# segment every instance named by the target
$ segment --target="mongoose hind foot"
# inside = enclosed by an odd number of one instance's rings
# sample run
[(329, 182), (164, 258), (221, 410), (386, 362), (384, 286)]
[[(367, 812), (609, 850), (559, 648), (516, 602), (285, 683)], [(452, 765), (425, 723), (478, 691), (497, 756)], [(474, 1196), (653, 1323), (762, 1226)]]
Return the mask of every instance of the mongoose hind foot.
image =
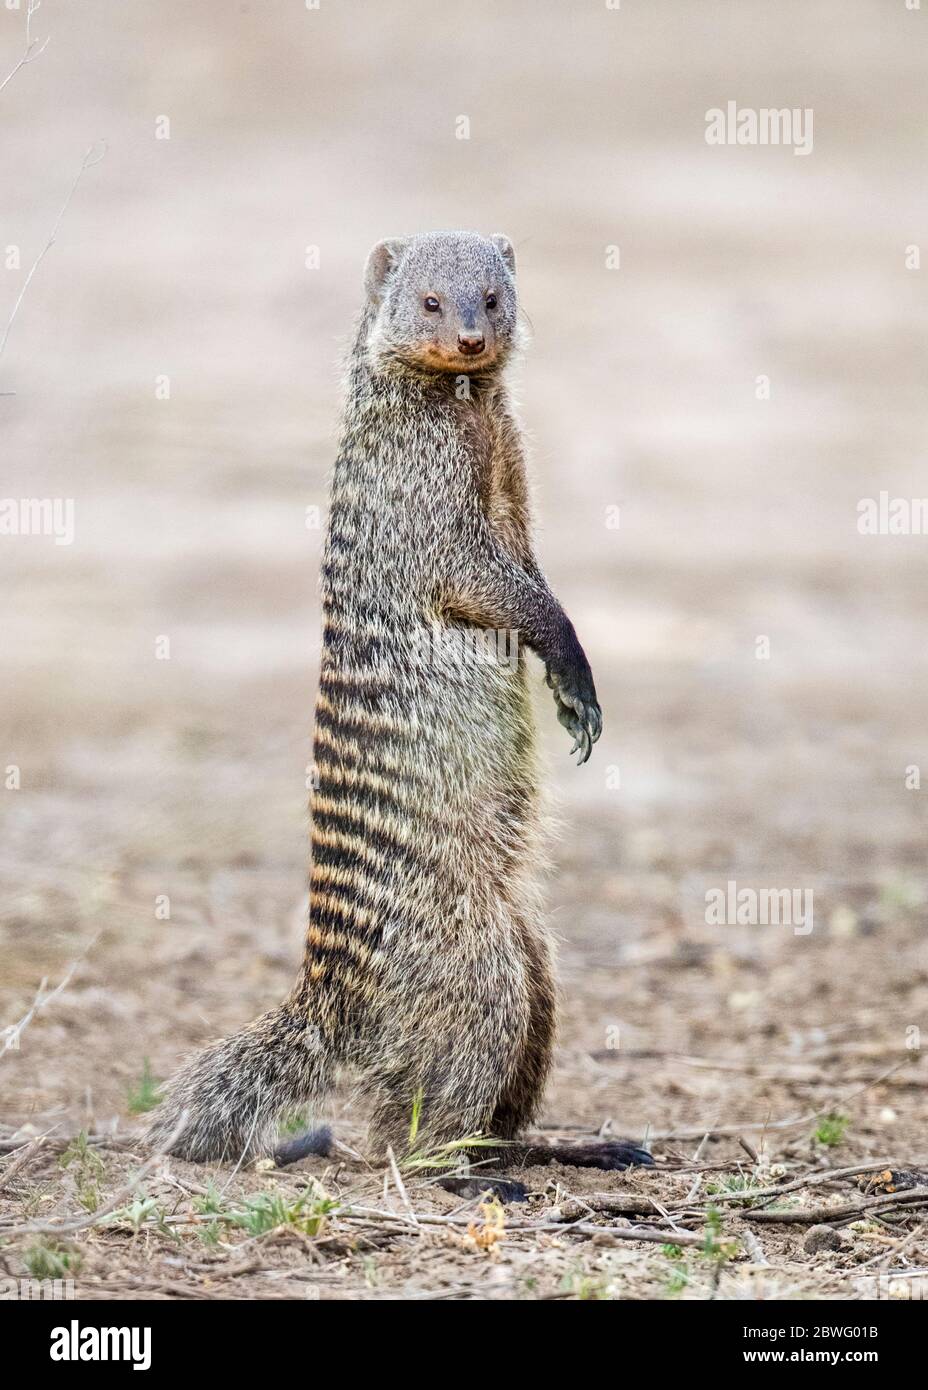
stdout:
[(628, 1140), (593, 1137), (575, 1140), (555, 1140), (540, 1136), (525, 1136), (512, 1151), (523, 1166), (556, 1162), (581, 1167), (589, 1167), (604, 1170), (623, 1170), (637, 1166), (654, 1166), (654, 1158), (648, 1151)]

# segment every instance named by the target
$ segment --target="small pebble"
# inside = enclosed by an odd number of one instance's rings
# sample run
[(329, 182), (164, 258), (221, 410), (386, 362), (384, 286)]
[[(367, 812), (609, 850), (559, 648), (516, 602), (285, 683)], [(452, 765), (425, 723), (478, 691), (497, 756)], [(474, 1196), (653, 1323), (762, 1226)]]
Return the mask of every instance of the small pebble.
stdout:
[(845, 1244), (844, 1239), (838, 1230), (826, 1224), (819, 1224), (810, 1228), (806, 1234), (803, 1243), (804, 1250), (811, 1254), (826, 1250), (838, 1250), (844, 1248)]

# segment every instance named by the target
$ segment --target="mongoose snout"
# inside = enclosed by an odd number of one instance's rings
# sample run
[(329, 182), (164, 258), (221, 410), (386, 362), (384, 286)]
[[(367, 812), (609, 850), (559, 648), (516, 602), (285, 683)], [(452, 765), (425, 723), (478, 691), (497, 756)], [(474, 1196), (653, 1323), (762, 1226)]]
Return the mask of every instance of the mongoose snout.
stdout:
[(466, 355), (477, 355), (483, 352), (486, 345), (485, 337), (481, 334), (458, 334), (458, 345), (461, 351)]

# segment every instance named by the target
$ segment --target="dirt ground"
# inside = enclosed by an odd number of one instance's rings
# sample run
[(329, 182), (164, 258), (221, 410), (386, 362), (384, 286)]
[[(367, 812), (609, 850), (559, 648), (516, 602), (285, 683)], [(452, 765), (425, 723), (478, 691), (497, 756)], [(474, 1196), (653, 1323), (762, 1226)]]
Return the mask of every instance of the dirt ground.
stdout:
[[(905, 265), (926, 224), (923, 118), (926, 14), (878, 3), (506, 4), (290, 4), (44, 3), (32, 23), (49, 47), (0, 91), (2, 242), (22, 249), (0, 274), (2, 325), (90, 144), (106, 139), (106, 157), (85, 173), (25, 296), (0, 362), (4, 497), (74, 498), (75, 539), (0, 535), (4, 630), (0, 711), (0, 1081), (0, 1280), (64, 1278), (78, 1298), (917, 1298), (928, 1272), (924, 1211), (899, 1173), (928, 1170), (926, 801), (926, 537), (858, 533), (859, 499), (924, 494), (926, 274)], [(340, 354), (356, 309), (365, 252), (381, 236), (454, 225), (511, 236), (533, 335), (518, 390), (534, 445), (540, 556), (591, 657), (607, 725), (590, 765), (576, 770), (536, 667), (546, 766), (561, 809), (548, 902), (560, 945), (564, 1016), (544, 1124), (571, 1134), (611, 1130), (654, 1148), (655, 1168), (624, 1174), (553, 1165), (522, 1171), (530, 1201), (501, 1208), (447, 1193), (419, 1170), (371, 1171), (358, 1156), (364, 1117), (345, 1087), (331, 1105), (338, 1158), (236, 1171), (149, 1159), (138, 1140), (142, 1112), (183, 1053), (274, 1004), (291, 983), (300, 954), (307, 868), (306, 777), (320, 633), (316, 578), (332, 452)], [(814, 108), (814, 149), (707, 146), (704, 112), (726, 104)], [(730, 883), (815, 904), (805, 925), (715, 923), (706, 896)], [(24, 13), (0, 9), (0, 81), (23, 47)], [(835, 1212), (827, 1248), (806, 1248), (821, 1206)], [(21, 1027), (43, 980), (63, 987)], [(857, 1168), (897, 1173), (863, 1193)]]

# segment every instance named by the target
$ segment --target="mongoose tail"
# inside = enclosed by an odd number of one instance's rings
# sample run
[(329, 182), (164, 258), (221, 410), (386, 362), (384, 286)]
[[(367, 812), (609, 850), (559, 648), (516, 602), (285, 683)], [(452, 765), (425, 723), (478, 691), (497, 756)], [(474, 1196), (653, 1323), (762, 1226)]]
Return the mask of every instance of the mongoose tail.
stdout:
[(289, 1000), (223, 1041), (217, 1042), (194, 1057), (169, 1084), (166, 1096), (154, 1116), (146, 1137), (154, 1148), (161, 1146), (190, 1161), (201, 1162), (255, 1157), (270, 1152), (280, 1116), (292, 1107), (320, 1102), (329, 1086), (329, 1064), (319, 1030), (310, 1025)]

